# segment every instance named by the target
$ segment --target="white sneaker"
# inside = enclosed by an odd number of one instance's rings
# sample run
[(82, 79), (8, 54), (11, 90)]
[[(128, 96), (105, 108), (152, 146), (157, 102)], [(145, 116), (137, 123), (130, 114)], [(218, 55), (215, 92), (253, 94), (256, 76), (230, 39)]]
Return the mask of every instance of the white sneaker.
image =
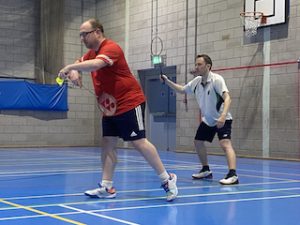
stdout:
[(199, 173), (196, 173), (192, 174), (192, 177), (195, 179), (211, 179), (212, 177), (212, 172), (209, 170), (205, 170), (207, 171), (200, 170)]
[(178, 193), (178, 189), (176, 185), (177, 179), (177, 178), (176, 174), (172, 173), (170, 173), (170, 177), (166, 183), (162, 184), (162, 186), (166, 192), (167, 196), (167, 201), (172, 201), (177, 197)]
[(232, 185), (240, 183), (239, 182), (238, 177), (237, 175), (229, 176), (227, 173), (227, 176), (219, 181), (220, 184), (225, 185)]
[(116, 196), (116, 191), (114, 187), (113, 187), (109, 189), (106, 189), (108, 188), (102, 186), (99, 184), (98, 183), (99, 187), (99, 188), (94, 189), (90, 190), (87, 190), (84, 194), (92, 198), (115, 198)]

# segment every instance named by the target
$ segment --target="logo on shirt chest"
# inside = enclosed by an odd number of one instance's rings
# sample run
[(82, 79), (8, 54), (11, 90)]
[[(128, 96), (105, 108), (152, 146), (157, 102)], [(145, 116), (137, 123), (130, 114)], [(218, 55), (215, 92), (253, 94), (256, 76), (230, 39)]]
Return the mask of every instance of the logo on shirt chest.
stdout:
[(98, 103), (99, 107), (103, 113), (107, 116), (111, 116), (115, 114), (117, 106), (116, 101), (116, 100), (113, 96), (106, 93), (103, 93), (98, 99)]
[(201, 96), (205, 96), (208, 95), (206, 96), (210, 95), (211, 91), (211, 89), (207, 84), (205, 87), (201, 87), (198, 92), (199, 95)]

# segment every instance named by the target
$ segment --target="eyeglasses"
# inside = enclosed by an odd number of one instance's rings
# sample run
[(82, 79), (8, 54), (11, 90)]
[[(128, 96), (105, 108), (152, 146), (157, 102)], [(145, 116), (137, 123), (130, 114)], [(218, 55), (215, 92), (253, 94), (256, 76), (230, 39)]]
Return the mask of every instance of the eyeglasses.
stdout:
[(84, 38), (91, 33), (95, 31), (96, 31), (96, 29), (88, 32), (82, 32), (79, 34), (80, 38)]

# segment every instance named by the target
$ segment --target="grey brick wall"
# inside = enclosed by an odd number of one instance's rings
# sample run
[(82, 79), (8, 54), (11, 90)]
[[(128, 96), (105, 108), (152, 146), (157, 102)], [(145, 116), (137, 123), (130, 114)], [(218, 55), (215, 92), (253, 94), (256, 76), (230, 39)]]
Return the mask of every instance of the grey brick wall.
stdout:
[(0, 32), (0, 76), (16, 76), (21, 77), (34, 78), (35, 60), (35, 53), (36, 43), (38, 42), (37, 35), (39, 31), (37, 18), (38, 16), (39, 5), (37, 1), (23, 0), (5, 1), (1, 0), (0, 3)]
[[(82, 89), (69, 88), (68, 93), (69, 111), (65, 113), (61, 112), (29, 111), (1, 111), (0, 118), (0, 134), (1, 146), (77, 146), (94, 145), (99, 142), (99, 113), (96, 108), (94, 96), (89, 93), (85, 88), (93, 89), (89, 75), (85, 74), (83, 79), (85, 87)], [(39, 1), (20, 1), (16, 0), (7, 2), (0, 1), (1, 10), (5, 10), (7, 14), (1, 14), (0, 30), (2, 35), (0, 39), (1, 45), (5, 51), (1, 51), (1, 57), (4, 59), (5, 55), (11, 56), (5, 60), (0, 60), (6, 63), (0, 65), (0, 70), (15, 75), (19, 75), (29, 78), (34, 78), (34, 69), (35, 65), (34, 58), (36, 43), (39, 37), (38, 30)], [(95, 1), (87, 2), (83, 4), (79, 1), (65, 0), (65, 9), (64, 60), (65, 64), (73, 62), (82, 55), (83, 51), (78, 34), (78, 29), (84, 16), (88, 17), (95, 16)], [(6, 32), (7, 28), (11, 31)], [(29, 9), (31, 13), (27, 13)]]
[[(243, 9), (243, 1), (237, 0), (220, 0), (198, 1), (197, 38), (195, 34), (195, 1), (188, 0), (188, 36), (185, 35), (186, 17), (186, 0), (160, 0), (158, 14), (158, 34), (162, 38), (164, 46), (163, 54), (167, 54), (167, 65), (177, 65), (177, 81), (182, 84), (185, 82), (186, 67), (185, 62), (186, 56), (188, 61), (187, 68), (193, 68), (195, 53), (207, 53), (212, 57), (215, 71), (222, 68), (264, 64), (263, 39), (263, 29), (260, 29), (256, 37), (250, 40), (244, 37), (243, 28), (240, 21), (239, 14)], [(106, 35), (119, 43), (123, 48), (128, 47), (128, 62), (135, 75), (137, 70), (151, 67), (150, 57), (151, 27), (151, 0), (138, 1), (134, 0), (129, 0), (129, 36), (126, 44), (125, 31), (126, 1), (120, 0), (93, 0), (89, 1), (65, 0), (66, 9), (65, 20), (65, 40), (64, 55), (65, 63), (69, 63), (86, 51), (82, 46), (78, 37), (78, 28), (82, 21), (94, 16), (98, 17), (104, 25)], [(94, 97), (87, 90), (70, 89), (69, 94), (70, 111), (66, 114), (30, 112), (1, 112), (0, 119), (0, 142), (7, 145), (19, 144), (32, 145), (54, 145), (58, 143), (66, 145), (91, 145), (96, 144), (99, 136), (99, 113), (95, 105)], [(233, 143), (238, 155), (244, 155), (262, 157), (262, 150), (263, 120), (262, 116), (263, 68), (225, 71), (219, 72), (225, 79), (230, 90), (232, 101), (231, 111), (234, 117), (233, 130)], [(297, 64), (272, 67), (270, 71), (270, 138), (269, 147), (270, 157), (282, 157), (296, 159), (300, 158), (299, 128), (300, 124), (299, 111), (299, 78), (299, 72)], [(296, 60), (300, 55), (300, 2), (296, 0), (290, 0), (290, 17), (286, 24), (271, 27), (270, 37), (271, 63)], [(188, 96), (187, 111), (183, 95), (177, 95), (176, 138), (176, 150), (181, 151), (194, 151), (193, 142), (194, 134), (197, 128), (198, 114), (198, 108), (195, 100), (192, 96)], [(13, 74), (22, 67), (15, 69), (14, 64), (18, 57), (11, 57), (0, 63), (0, 69)], [(219, 148), (217, 138), (209, 146), (209, 153), (223, 154)], [(1, 32), (0, 45), (1, 51), (7, 49), (7, 45), (11, 40)], [(24, 21), (34, 33), (34, 20), (28, 16)], [(92, 85), (89, 75), (85, 73), (84, 82), (86, 88), (92, 89)], [(1, 29), (5, 29), (6, 23), (1, 21)], [(187, 75), (187, 80), (193, 79), (191, 75)], [(195, 47), (195, 37), (198, 42)], [(185, 54), (187, 41), (187, 55)], [(46, 137), (50, 140), (44, 141)]]

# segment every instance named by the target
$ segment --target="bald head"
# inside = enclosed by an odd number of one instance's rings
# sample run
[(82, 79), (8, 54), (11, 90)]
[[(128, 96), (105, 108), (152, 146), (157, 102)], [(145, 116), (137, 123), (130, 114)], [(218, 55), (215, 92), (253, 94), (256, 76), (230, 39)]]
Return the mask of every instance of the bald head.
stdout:
[(93, 18), (91, 19), (90, 19), (84, 22), (81, 26), (84, 26), (89, 28), (93, 30), (97, 30), (96, 29), (102, 32), (103, 33), (104, 33), (104, 29), (102, 24), (100, 23), (98, 19)]
[(90, 49), (94, 49), (96, 51), (98, 50), (101, 43), (105, 38), (103, 32), (104, 32), (102, 24), (96, 19), (90, 19), (81, 24), (80, 29), (80, 36), (81, 40), (85, 45), (86, 47)]

